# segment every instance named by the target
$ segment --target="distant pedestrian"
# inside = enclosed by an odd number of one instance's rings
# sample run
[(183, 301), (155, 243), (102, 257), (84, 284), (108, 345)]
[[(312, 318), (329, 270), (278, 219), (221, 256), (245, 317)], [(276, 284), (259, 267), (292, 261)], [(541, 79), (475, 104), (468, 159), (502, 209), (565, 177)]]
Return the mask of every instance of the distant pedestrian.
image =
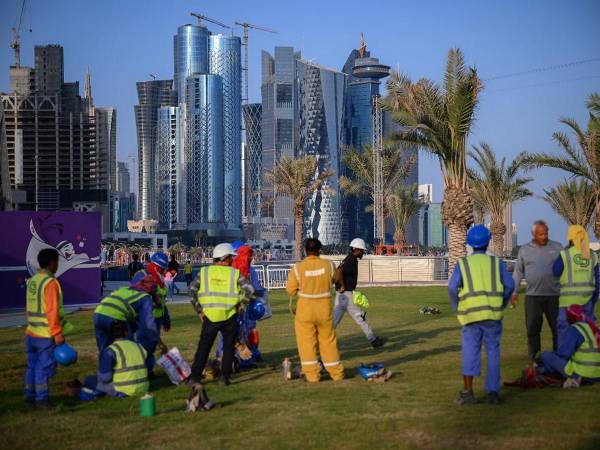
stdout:
[(183, 269), (187, 287), (189, 288), (193, 278), (192, 274), (193, 272), (193, 268), (190, 260), (188, 259), (185, 264)]
[(551, 330), (553, 342), (553, 349), (557, 350), (557, 323), (560, 287), (557, 279), (553, 273), (552, 266), (562, 250), (562, 244), (548, 239), (548, 227), (545, 221), (537, 220), (531, 228), (532, 240), (519, 248), (517, 263), (514, 268), (513, 277), (515, 288), (511, 303), (516, 304), (518, 297), (518, 286), (524, 277), (527, 282), (525, 301), (525, 318), (528, 341), (528, 357), (532, 362), (541, 349), (541, 334), (544, 314)]
[(177, 287), (175, 283), (175, 279), (178, 273), (179, 268), (179, 264), (176, 260), (174, 254), (171, 254), (171, 257), (168, 266), (168, 270), (172, 273), (173, 277), (173, 287), (177, 292), (178, 295), (180, 292), (179, 288)]
[(128, 268), (128, 280), (131, 281), (136, 273), (144, 268), (143, 264), (139, 260), (139, 255), (135, 252), (132, 257), (133, 261), (129, 263)]

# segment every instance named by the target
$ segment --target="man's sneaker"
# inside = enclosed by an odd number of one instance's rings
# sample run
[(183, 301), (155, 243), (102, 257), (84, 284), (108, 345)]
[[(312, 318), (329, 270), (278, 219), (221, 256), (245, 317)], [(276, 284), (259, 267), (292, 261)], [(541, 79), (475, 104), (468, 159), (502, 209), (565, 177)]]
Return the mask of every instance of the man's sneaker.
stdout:
[(498, 392), (489, 392), (488, 395), (488, 403), (490, 404), (499, 405), (501, 402)]
[(573, 376), (575, 377), (571, 377), (567, 378), (563, 384), (563, 388), (567, 389), (570, 388), (579, 388), (581, 384), (581, 378), (579, 377)]
[(373, 348), (377, 348), (381, 347), (387, 342), (388, 338), (384, 337), (376, 337), (372, 342), (371, 340), (371, 344)]
[(455, 401), (456, 404), (461, 405), (469, 404), (473, 404), (477, 403), (477, 401), (474, 395), (472, 390), (466, 391), (465, 392), (464, 390), (459, 392), (459, 396), (458, 397)]
[(229, 386), (231, 383), (230, 379), (226, 377), (222, 376), (220, 377), (219, 378), (218, 383), (223, 386)]
[(48, 399), (44, 399), (46, 400), (35, 401), (35, 407), (37, 410), (46, 411), (51, 411), (55, 409), (55, 405), (51, 403)]

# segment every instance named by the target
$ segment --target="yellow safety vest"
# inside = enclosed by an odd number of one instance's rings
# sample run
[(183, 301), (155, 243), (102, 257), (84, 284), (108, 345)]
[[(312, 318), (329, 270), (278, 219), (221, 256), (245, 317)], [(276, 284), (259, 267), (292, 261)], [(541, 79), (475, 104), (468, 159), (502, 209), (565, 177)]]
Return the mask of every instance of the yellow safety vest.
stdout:
[[(44, 294), (45, 288), (49, 282), (55, 279), (52, 273), (46, 270), (41, 270), (27, 281), (26, 307), (28, 327), (27, 331), (41, 337), (51, 338), (49, 325), (46, 314), (46, 308)], [(62, 290), (58, 282), (59, 296), (59, 315), (63, 329), (63, 335), (71, 332), (74, 327), (64, 319), (65, 315), (63, 305), (63, 299)]]
[(137, 314), (132, 305), (134, 303), (142, 299), (148, 295), (146, 292), (141, 292), (126, 286), (119, 288), (103, 299), (95, 309), (95, 313), (110, 317), (116, 320), (132, 322), (136, 319)]
[(236, 307), (240, 300), (240, 296), (238, 286), (238, 282), (240, 274), (239, 270), (228, 266), (211, 265), (200, 269), (199, 277), (200, 285), (197, 295), (197, 299), (202, 308), (203, 312), (208, 319), (213, 322), (219, 322), (227, 320), (236, 313)]
[(146, 350), (139, 344), (133, 341), (126, 339), (115, 340), (109, 347), (115, 354), (116, 358), (116, 363), (113, 370), (113, 378), (112, 383), (116, 390), (130, 396), (135, 396), (142, 395), (148, 392), (149, 386), (147, 368), (145, 362), (147, 354)]
[(459, 291), (458, 318), (459, 322), (464, 325), (485, 320), (501, 320), (503, 316), (503, 287), (500, 274), (500, 261), (494, 256), (483, 254), (474, 254), (461, 258), (458, 261), (463, 283)]
[(559, 307), (568, 307), (573, 304), (584, 305), (589, 301), (594, 291), (595, 285), (594, 269), (597, 263), (597, 255), (591, 251), (591, 259), (584, 259), (574, 246), (559, 252), (563, 262), (564, 268), (560, 278), (560, 290)]
[(565, 367), (565, 373), (569, 375), (576, 374), (582, 377), (589, 378), (600, 378), (600, 350), (598, 347), (597, 342), (591, 328), (587, 322), (578, 322), (573, 325), (583, 337), (584, 341), (570, 359)]
[(185, 264), (184, 269), (184, 274), (192, 274), (193, 269), (191, 264)]

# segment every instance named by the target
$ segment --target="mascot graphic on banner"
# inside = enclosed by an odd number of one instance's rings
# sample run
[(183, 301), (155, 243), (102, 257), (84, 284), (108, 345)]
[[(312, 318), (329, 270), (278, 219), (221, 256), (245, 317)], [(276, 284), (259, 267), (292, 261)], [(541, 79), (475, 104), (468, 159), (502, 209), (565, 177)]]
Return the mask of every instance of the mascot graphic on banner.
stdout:
[[(26, 256), (26, 263), (29, 274), (32, 276), (37, 272), (39, 268), (37, 256), (41, 250), (48, 248), (56, 249), (59, 253), (59, 261), (58, 270), (55, 275), (58, 278), (64, 273), (73, 268), (92, 261), (99, 261), (100, 256), (90, 257), (85, 253), (75, 253), (75, 244), (66, 240), (59, 241), (56, 245), (52, 245), (41, 238), (36, 230), (32, 220), (30, 220), (30, 225), (31, 239), (28, 246)], [(85, 248), (85, 238), (77, 237), (78, 242), (77, 246), (80, 248)], [(62, 227), (59, 223), (53, 226), (59, 228), (60, 233)]]

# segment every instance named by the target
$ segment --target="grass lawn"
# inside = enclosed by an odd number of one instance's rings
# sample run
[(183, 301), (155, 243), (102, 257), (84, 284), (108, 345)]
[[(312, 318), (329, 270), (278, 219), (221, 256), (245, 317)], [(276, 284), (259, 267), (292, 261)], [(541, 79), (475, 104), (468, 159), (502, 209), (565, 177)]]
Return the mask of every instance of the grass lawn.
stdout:
[[(54, 401), (61, 404), (55, 413), (32, 412), (24, 405), (22, 394), (25, 363), (23, 329), (0, 330), (0, 429), (4, 448), (78, 448), (333, 448), (513, 448), (600, 448), (600, 385), (571, 390), (548, 388), (537, 390), (504, 389), (501, 393), (504, 403), (498, 407), (483, 403), (460, 407), (452, 403), (462, 383), (460, 371), (460, 327), (448, 304), (445, 288), (438, 287), (364, 288), (370, 300), (369, 322), (378, 334), (389, 337), (389, 341), (383, 349), (373, 350), (349, 315), (344, 318), (338, 330), (338, 341), (348, 378), (338, 384), (327, 379), (316, 386), (299, 381), (283, 382), (279, 365), (286, 355), (297, 361), (292, 315), (288, 311), (284, 291), (272, 291), (271, 296), (275, 316), (259, 325), (265, 367), (238, 374), (230, 387), (222, 387), (213, 382), (207, 383), (208, 395), (222, 406), (208, 413), (184, 413), (184, 403), (189, 388), (171, 385), (163, 374), (151, 385), (157, 402), (157, 416), (149, 418), (138, 417), (138, 400), (104, 398), (94, 403), (81, 403), (64, 397), (64, 382), (75, 377), (81, 378), (95, 371), (96, 353), (91, 311), (80, 312), (71, 316), (77, 331), (68, 341), (79, 350), (79, 362), (73, 367), (61, 368), (52, 380), (51, 393)], [(521, 303), (515, 310), (507, 310), (502, 345), (502, 373), (504, 381), (516, 378), (526, 363), (526, 339), (523, 308)], [(188, 361), (192, 359), (199, 335), (200, 323), (188, 305), (171, 306), (173, 328), (164, 338), (169, 346), (178, 346)], [(395, 374), (386, 384), (367, 383), (357, 376), (356, 368), (360, 363), (384, 362)], [(418, 315), (419, 306), (437, 306), (443, 313), (437, 316)], [(476, 395), (483, 399), (483, 379), (477, 378)], [(549, 330), (544, 324), (543, 347), (549, 348)]]

